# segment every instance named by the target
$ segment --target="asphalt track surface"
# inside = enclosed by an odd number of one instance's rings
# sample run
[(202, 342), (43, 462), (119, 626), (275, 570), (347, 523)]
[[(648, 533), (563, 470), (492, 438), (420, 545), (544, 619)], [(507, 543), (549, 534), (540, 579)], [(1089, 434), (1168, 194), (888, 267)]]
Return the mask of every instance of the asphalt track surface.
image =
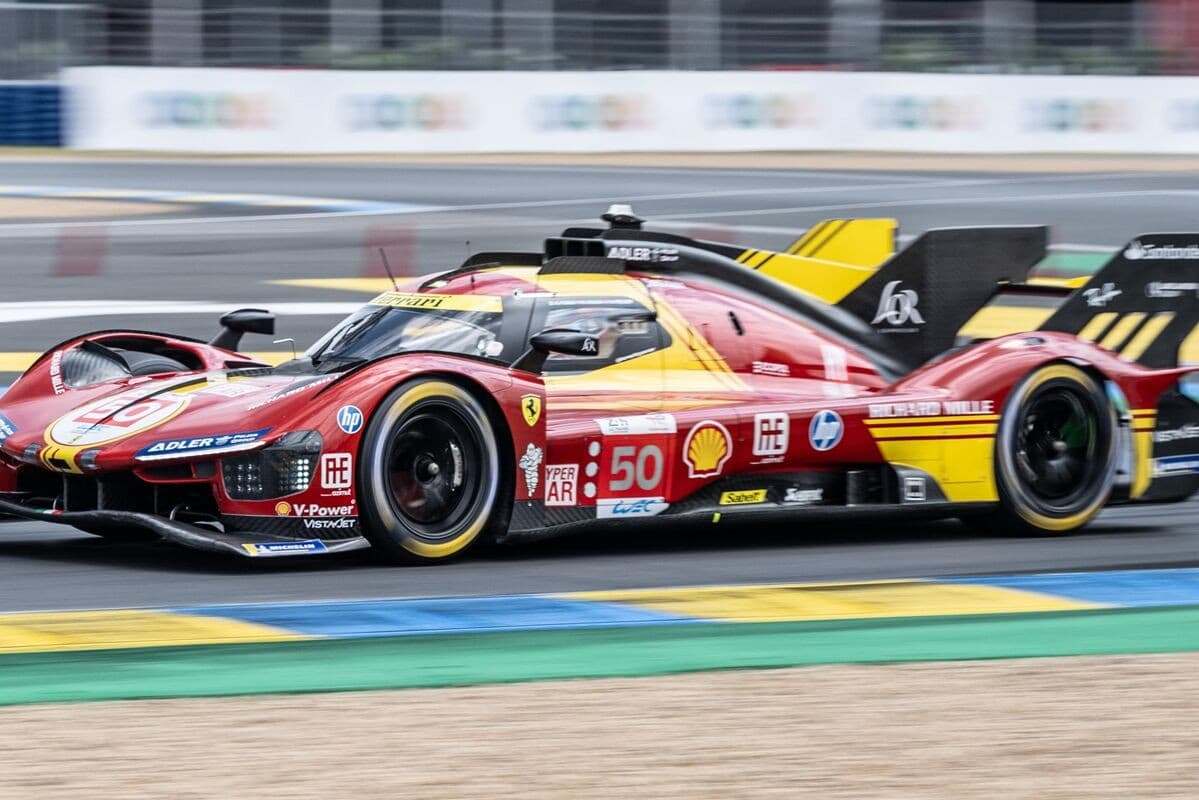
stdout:
[[(105, 222), (0, 224), (0, 351), (35, 351), (87, 329), (129, 326), (209, 337), (216, 327), (213, 312), (154, 314), (121, 310), (128, 301), (205, 301), (220, 305), (356, 302), (361, 295), (271, 284), (280, 279), (357, 277), (374, 271), (371, 244), (386, 243), (405, 273), (420, 274), (457, 265), (468, 250), (538, 249), (541, 239), (570, 224), (593, 221), (609, 202), (628, 202), (660, 228), (778, 248), (813, 223), (830, 216), (895, 216), (908, 234), (937, 226), (1036, 223), (1053, 225), (1055, 243), (1112, 249), (1142, 232), (1199, 230), (1197, 174), (989, 174), (478, 166), (238, 164), (190, 162), (1, 161), (0, 184), (255, 193), (344, 198), (437, 208), (389, 215), (293, 214), (283, 210), (231, 216), (217, 204), (191, 218)], [(482, 554), (457, 563), (429, 568), (381, 567), (363, 553), (334, 558), (250, 562), (211, 557), (160, 544), (113, 544), (48, 523), (0, 523), (0, 611), (564, 591), (655, 586), (859, 580), (1014, 572), (1184, 566), (1199, 564), (1199, 501), (1174, 506), (1112, 509), (1081, 534), (1063, 538), (987, 538), (953, 521), (823, 528), (791, 523), (748, 529), (725, 524), (595, 533)], [(99, 275), (52, 278), (63, 235), (99, 238), (104, 252)], [(292, 336), (304, 347), (338, 318), (333, 312), (284, 315), (277, 336)], [(13, 321), (28, 303), (86, 300), (119, 313), (90, 313), (88, 308), (52, 309), (38, 321)]]

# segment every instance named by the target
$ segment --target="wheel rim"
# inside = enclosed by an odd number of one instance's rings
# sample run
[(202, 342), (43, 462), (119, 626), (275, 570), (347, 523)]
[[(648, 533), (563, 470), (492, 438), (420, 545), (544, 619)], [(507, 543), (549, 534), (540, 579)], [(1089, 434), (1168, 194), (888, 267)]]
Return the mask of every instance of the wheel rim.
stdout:
[(1102, 478), (1102, 465), (1098, 456), (1100, 437), (1098, 411), (1089, 397), (1069, 387), (1048, 388), (1035, 395), (1023, 408), (1017, 429), (1016, 465), (1025, 488), (1039, 501), (1052, 508), (1068, 508), (1091, 493), (1096, 481)]
[(386, 463), (390, 504), (405, 524), (424, 538), (437, 541), (458, 535), (457, 528), (472, 516), (471, 512), (481, 488), (480, 464), (483, 445), (475, 424), (450, 405), (434, 402), (415, 405), (396, 425), (389, 445)]

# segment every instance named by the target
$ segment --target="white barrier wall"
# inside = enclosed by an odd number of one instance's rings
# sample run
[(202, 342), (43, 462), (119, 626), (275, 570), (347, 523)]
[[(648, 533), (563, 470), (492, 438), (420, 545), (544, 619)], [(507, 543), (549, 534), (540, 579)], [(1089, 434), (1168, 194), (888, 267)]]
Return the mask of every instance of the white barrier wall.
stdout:
[(1011, 152), (1199, 153), (1199, 77), (1023, 76), (800, 72), (359, 72), (94, 67), (67, 70), (69, 144), (74, 148), (160, 151), (298, 153), (406, 152), (514, 152), (810, 150), (865, 150), (979, 153)]

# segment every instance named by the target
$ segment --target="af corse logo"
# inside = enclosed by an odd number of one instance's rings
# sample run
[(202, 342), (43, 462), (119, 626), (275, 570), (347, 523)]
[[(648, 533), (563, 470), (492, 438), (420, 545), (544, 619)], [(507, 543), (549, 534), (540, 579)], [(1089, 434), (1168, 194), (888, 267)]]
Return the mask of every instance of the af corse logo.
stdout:
[(785, 412), (755, 413), (754, 420), (754, 427), (753, 456), (776, 456), (786, 454), (789, 440), (789, 418)]
[(329, 453), (321, 456), (320, 466), (321, 488), (328, 490), (340, 490), (349, 489), (352, 484), (352, 455), (348, 453)]
[(895, 280), (887, 283), (881, 294), (875, 317), (870, 324), (876, 325), (884, 323), (894, 327), (910, 324), (915, 325), (921, 325), (925, 322), (917, 307), (919, 299), (917, 292), (911, 289), (899, 289), (903, 281)]

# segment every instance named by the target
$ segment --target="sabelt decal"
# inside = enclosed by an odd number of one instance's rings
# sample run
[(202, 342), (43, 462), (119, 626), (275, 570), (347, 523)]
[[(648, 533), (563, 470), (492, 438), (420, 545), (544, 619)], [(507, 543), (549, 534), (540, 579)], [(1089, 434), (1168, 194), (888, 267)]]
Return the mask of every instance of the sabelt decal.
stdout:
[(160, 425), (173, 418), (187, 407), (191, 398), (170, 392), (148, 396), (145, 389), (136, 389), (91, 402), (69, 413), (53, 423), (47, 432), (47, 438), (52, 443), (73, 447), (106, 444), (144, 432)]
[(236, 452), (254, 448), (271, 429), (265, 428), (259, 430), (230, 434), (163, 440), (139, 450), (135, 455), (135, 460), (146, 461), (184, 457), (196, 455), (211, 455)]
[(604, 499), (598, 500), (596, 506), (597, 518), (604, 519), (655, 516), (669, 509), (669, 503), (665, 502), (664, 498), (659, 498), (613, 499)]
[(736, 490), (723, 492), (720, 496), (718, 505), (725, 506), (752, 505), (765, 503), (767, 499), (767, 489), (756, 489), (754, 490)]
[(0, 445), (11, 436), (16, 433), (18, 429), (14, 423), (4, 414), (0, 412)]
[(683, 459), (687, 466), (689, 477), (693, 479), (712, 477), (721, 474), (725, 465), (731, 457), (733, 448), (732, 438), (723, 424), (712, 420), (705, 420), (692, 427), (684, 443), (683, 451)]
[(606, 418), (596, 419), (602, 433), (606, 436), (627, 435), (667, 434), (673, 434), (677, 432), (677, 425), (674, 415), (666, 413), (656, 413), (643, 415)]
[(546, 484), (544, 504), (548, 507), (569, 506), (577, 505), (577, 492), (579, 468), (578, 464), (546, 465), (545, 469), (546, 477)]
[(320, 461), (320, 488), (335, 496), (349, 493), (353, 483), (353, 455), (349, 453), (328, 453), (322, 455)]
[(275, 556), (299, 554), (320, 553), (327, 552), (327, 546), (319, 539), (283, 542), (245, 543), (241, 546), (252, 556)]
[(348, 517), (358, 515), (353, 501), (346, 505), (334, 506), (315, 503), (291, 503), (284, 500), (275, 505), (275, 513), (280, 516), (309, 517)]

